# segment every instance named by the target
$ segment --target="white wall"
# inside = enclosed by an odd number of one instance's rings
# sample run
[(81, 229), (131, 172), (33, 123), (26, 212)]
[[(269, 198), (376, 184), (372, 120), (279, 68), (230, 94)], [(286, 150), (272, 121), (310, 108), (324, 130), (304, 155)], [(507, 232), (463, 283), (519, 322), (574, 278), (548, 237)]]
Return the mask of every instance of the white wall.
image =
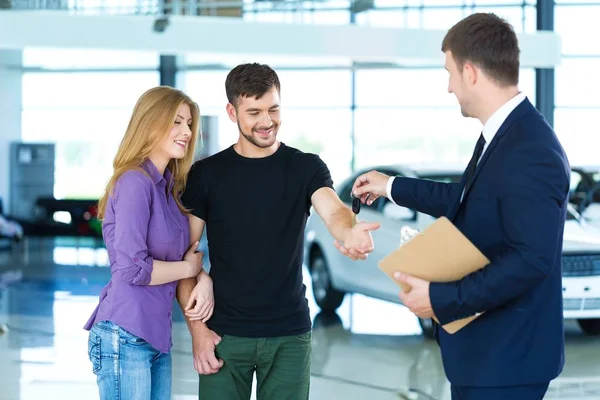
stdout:
[(21, 141), (21, 135), (22, 90), (22, 51), (18, 50), (4, 50), (0, 49), (0, 198), (2, 198), (5, 212), (10, 212), (9, 205), (9, 185), (10, 181), (9, 158), (9, 144), (14, 141)]

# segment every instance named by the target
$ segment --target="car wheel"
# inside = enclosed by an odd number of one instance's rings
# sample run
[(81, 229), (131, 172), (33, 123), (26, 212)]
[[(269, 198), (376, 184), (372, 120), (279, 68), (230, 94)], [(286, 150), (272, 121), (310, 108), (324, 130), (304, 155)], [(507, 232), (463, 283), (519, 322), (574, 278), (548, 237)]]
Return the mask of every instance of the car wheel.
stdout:
[(435, 331), (434, 324), (433, 320), (429, 318), (425, 319), (419, 318), (419, 323), (421, 327), (423, 332), (423, 336), (429, 339), (433, 339), (435, 335), (434, 334)]
[(600, 319), (577, 319), (578, 323), (581, 329), (588, 335), (590, 335), (595, 336), (600, 335)]
[(343, 328), (343, 324), (341, 319), (337, 313), (333, 312), (329, 312), (321, 311), (315, 317), (313, 323), (313, 329), (329, 328), (338, 327)]
[(331, 286), (331, 277), (328, 265), (324, 257), (319, 250), (313, 257), (311, 263), (311, 268), (310, 268), (314, 299), (323, 312), (331, 312), (336, 310), (341, 304), (344, 298), (345, 293), (337, 290)]

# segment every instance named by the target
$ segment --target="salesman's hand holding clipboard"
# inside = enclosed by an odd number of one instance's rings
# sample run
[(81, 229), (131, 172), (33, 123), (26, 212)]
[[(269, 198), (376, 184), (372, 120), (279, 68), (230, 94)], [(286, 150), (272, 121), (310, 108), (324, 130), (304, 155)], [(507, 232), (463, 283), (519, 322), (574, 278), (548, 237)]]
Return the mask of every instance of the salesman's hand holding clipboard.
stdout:
[[(423, 231), (411, 239), (379, 262), (380, 268), (400, 285), (403, 291), (400, 296), (403, 303), (407, 306), (421, 318), (435, 318), (429, 299), (429, 282), (450, 282), (462, 279), (465, 276), (486, 266), (489, 261), (447, 218), (441, 217)], [(454, 333), (461, 329), (481, 314), (476, 314), (449, 323), (442, 326), (448, 333)], [(427, 297), (425, 302), (425, 289)]]
[(427, 319), (432, 318), (437, 321), (436, 317), (433, 310), (429, 294), (429, 288), (430, 282), (422, 279), (399, 272), (394, 272), (393, 277), (398, 283), (408, 287), (407, 291), (401, 291), (399, 296), (403, 304), (410, 309), (410, 311), (422, 319)]

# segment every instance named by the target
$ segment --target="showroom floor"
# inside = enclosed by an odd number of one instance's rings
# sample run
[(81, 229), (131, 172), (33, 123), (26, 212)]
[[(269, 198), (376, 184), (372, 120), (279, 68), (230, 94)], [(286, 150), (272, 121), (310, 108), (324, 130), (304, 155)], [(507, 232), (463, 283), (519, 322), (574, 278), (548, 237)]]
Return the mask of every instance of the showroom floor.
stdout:
[[(90, 362), (87, 358), (87, 332), (81, 328), (97, 303), (98, 293), (109, 277), (106, 252), (100, 244), (88, 239), (31, 239), (0, 251), (0, 379), (0, 400), (67, 399), (98, 399), (98, 394)], [(419, 326), (414, 316), (403, 307), (356, 295), (347, 297), (336, 316), (320, 315), (310, 292), (310, 281), (305, 274), (314, 325), (311, 399), (367, 399), (371, 400), (426, 399), (449, 399), (449, 384), (446, 380), (436, 343), (421, 337)], [(585, 337), (572, 321), (567, 321), (567, 362), (563, 374), (552, 383), (546, 399), (600, 399), (600, 338)], [(190, 336), (180, 314), (176, 315), (174, 326), (173, 371), (174, 383), (173, 400), (193, 399), (197, 397), (197, 376), (192, 365)]]

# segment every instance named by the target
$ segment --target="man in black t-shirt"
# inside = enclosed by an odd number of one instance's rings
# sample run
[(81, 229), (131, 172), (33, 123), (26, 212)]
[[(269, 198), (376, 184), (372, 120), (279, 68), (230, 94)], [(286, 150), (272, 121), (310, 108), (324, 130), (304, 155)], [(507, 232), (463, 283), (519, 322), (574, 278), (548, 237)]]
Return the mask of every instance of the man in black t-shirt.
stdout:
[[(199, 240), (206, 224), (215, 302), (214, 312), (207, 324), (189, 319), (193, 312), (185, 313), (192, 336), (195, 366), (200, 375), (199, 398), (213, 400), (250, 400), (253, 376), (256, 371), (258, 400), (279, 399), (307, 399), (309, 395), (311, 349), (311, 324), (302, 276), (303, 249), (305, 225), (312, 206), (324, 221), (340, 248), (349, 251), (352, 259), (363, 259), (374, 249), (370, 231), (378, 228), (379, 224), (359, 223), (353, 225), (352, 211), (342, 203), (335, 192), (328, 168), (317, 155), (304, 153), (276, 140), (280, 122), (280, 84), (276, 72), (266, 65), (244, 64), (233, 69), (226, 78), (227, 110), (230, 119), (239, 126), (239, 138), (236, 144), (208, 158), (195, 162), (188, 176), (187, 187), (182, 197), (183, 204), (190, 210), (191, 241)], [(183, 308), (196, 295), (194, 279), (179, 282), (178, 299)]]

